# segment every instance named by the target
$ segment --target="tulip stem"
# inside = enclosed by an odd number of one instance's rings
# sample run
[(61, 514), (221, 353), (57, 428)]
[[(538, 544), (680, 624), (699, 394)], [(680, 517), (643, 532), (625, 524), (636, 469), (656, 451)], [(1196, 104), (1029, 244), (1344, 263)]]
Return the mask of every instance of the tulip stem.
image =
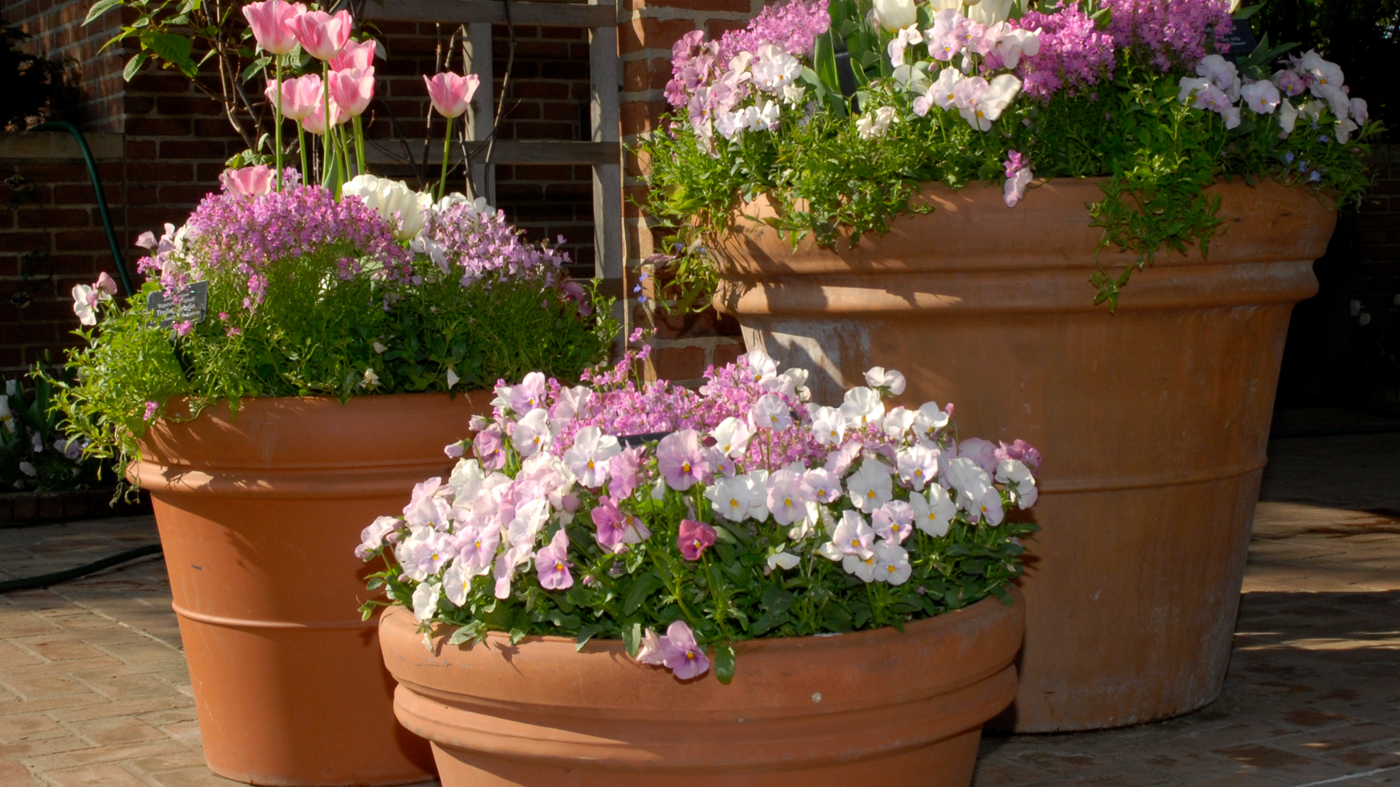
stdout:
[(297, 125), (299, 151), (301, 162), (301, 167), (302, 181), (304, 185), (308, 183), (308, 163), (304, 128), (300, 120)]
[(323, 72), (322, 89), (324, 118), (323, 137), (323, 155), (321, 185), (329, 185), (331, 163), (334, 155), (332, 138), (333, 134), (333, 123), (331, 114), (329, 110), (329, 63), (323, 60)]
[(357, 160), (358, 165), (357, 174), (364, 174), (366, 171), (363, 133), (361, 117), (357, 115), (353, 118), (354, 130), (354, 141)]
[(444, 142), (443, 156), (440, 180), (438, 186), (438, 200), (441, 201), (445, 194), (445, 184), (447, 175), (450, 150), (452, 128), (454, 119), (453, 117), (446, 117), (446, 130)]
[(281, 55), (274, 55), (276, 87), (275, 93), (276, 97), (275, 106), (275, 155), (277, 191), (283, 191), (283, 168), (282, 163), (283, 159), (282, 132), (283, 119), (282, 110), (282, 93), (283, 87), (282, 82)]

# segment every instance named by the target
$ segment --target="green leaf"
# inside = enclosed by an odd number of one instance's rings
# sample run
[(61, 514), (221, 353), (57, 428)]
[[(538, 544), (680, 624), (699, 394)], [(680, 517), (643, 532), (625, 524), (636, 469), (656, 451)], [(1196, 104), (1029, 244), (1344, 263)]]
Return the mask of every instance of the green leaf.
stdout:
[(475, 620), (458, 628), (447, 641), (448, 646), (458, 646), (469, 641), (474, 642), (479, 642), (485, 639), (486, 633), (484, 622), (480, 620)]
[(1233, 13), (1233, 18), (1243, 20), (1249, 19), (1257, 13), (1263, 6), (1262, 4), (1250, 6), (1242, 6)]
[(262, 72), (266, 66), (272, 62), (272, 58), (268, 56), (264, 56), (255, 60), (246, 67), (240, 76), (240, 80), (244, 82), (248, 81)]
[(173, 65), (179, 70), (189, 76), (193, 76), (194, 66), (190, 59), (192, 48), (192, 43), (190, 39), (184, 36), (152, 30), (142, 31), (140, 38), (143, 45), (153, 51), (159, 57)]
[(722, 525), (714, 524), (712, 527), (716, 534), (718, 540), (730, 544), (738, 544), (739, 541), (732, 532)]
[(635, 658), (639, 650), (642, 637), (642, 624), (638, 621), (635, 621), (622, 627), (622, 637), (625, 648), (629, 656)]
[(736, 659), (735, 653), (731, 645), (716, 646), (715, 665), (715, 675), (721, 683), (727, 685), (732, 681), (734, 675)]
[(529, 634), (525, 628), (516, 627), (511, 629), (509, 632), (509, 642), (512, 646), (516, 645), (525, 638)]
[(85, 25), (89, 24), (108, 11), (123, 4), (124, 0), (98, 0), (90, 9), (83, 23)]
[(606, 624), (598, 623), (594, 623), (582, 627), (577, 635), (576, 646), (576, 651), (580, 651), (592, 637), (606, 628)]
[(637, 610), (653, 592), (663, 587), (663, 581), (654, 573), (650, 571), (638, 577), (629, 590), (624, 601), (624, 614), (629, 615)]
[(125, 81), (130, 82), (150, 56), (147, 52), (137, 52), (126, 64), (123, 70), (123, 77)]

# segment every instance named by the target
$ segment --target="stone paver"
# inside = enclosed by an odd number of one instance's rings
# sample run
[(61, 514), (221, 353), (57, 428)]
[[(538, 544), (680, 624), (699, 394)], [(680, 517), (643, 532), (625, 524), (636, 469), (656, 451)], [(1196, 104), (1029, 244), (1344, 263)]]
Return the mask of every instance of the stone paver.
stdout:
[[(975, 787), (1046, 787), (1050, 785), (1284, 787), (1400, 787), (1400, 434), (1282, 439), (1271, 444), (1271, 464), (1259, 505), (1232, 660), (1224, 692), (1211, 706), (1183, 718), (1116, 731), (1048, 736), (989, 736), (984, 740)], [(0, 787), (89, 785), (163, 787), (235, 785), (206, 770), (164, 564), (155, 556), (53, 588), (0, 595)], [(0, 579), (56, 571), (157, 539), (152, 519), (137, 517), (0, 531)], [(1297, 429), (1337, 420), (1336, 412), (1294, 413), (1286, 426)]]

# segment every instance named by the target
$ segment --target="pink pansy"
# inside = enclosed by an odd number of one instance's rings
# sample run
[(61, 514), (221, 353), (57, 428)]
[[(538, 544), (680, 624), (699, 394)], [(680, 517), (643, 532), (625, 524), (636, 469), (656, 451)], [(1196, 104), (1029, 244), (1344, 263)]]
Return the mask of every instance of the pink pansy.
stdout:
[(671, 669), (679, 680), (687, 680), (703, 674), (708, 670), (709, 663), (703, 649), (698, 646), (691, 629), (684, 621), (677, 620), (668, 627), (666, 636), (660, 639), (664, 667)]
[(706, 548), (713, 545), (716, 540), (716, 532), (710, 525), (690, 519), (683, 519), (679, 525), (678, 540), (678, 546), (684, 558), (689, 561), (696, 561), (700, 559)]
[[(283, 80), (281, 84), (281, 111), (285, 117), (299, 121), (309, 117), (322, 103), (322, 78), (316, 74), (308, 74), (300, 77)], [(269, 81), (265, 94), (270, 103), (277, 99), (277, 81)]]
[(590, 517), (596, 528), (595, 538), (600, 546), (607, 551), (618, 553), (625, 551), (624, 538), (626, 531), (625, 519), (614, 498), (605, 496), (599, 499), (598, 505), (591, 510)]
[(638, 652), (635, 658), (638, 663), (651, 665), (662, 666), (665, 658), (662, 646), (662, 641), (653, 629), (647, 629), (643, 635)]
[(505, 458), (502, 435), (499, 428), (494, 425), (486, 429), (479, 431), (473, 439), (473, 448), (484, 469), (491, 470), (497, 470), (504, 466)]
[(274, 184), (274, 170), (266, 165), (256, 165), (223, 172), (220, 177), (221, 184), (226, 192), (240, 195), (253, 197), (265, 195), (271, 192)]
[(897, 452), (896, 466), (899, 477), (915, 491), (921, 491), (927, 483), (937, 476), (939, 451), (922, 445), (915, 445)]
[(513, 547), (500, 554), (496, 561), (493, 574), (495, 582), (494, 594), (497, 599), (504, 599), (510, 596), (510, 586), (515, 574), (516, 567), (523, 561), (528, 559), (529, 553), (528, 548)]
[(871, 519), (875, 534), (881, 538), (893, 543), (902, 543), (912, 532), (914, 517), (913, 507), (907, 502), (896, 500), (892, 500), (877, 508), (873, 513)]
[(1024, 196), (1025, 192), (1033, 177), (1033, 173), (1022, 155), (1017, 151), (1009, 151), (1005, 166), (1006, 180), (1004, 186), (1004, 199), (1006, 206), (1014, 208)]
[(334, 71), (372, 68), (376, 49), (376, 41), (371, 39), (361, 42), (348, 40), (337, 55), (330, 62), (330, 68)]
[(995, 472), (999, 460), (996, 458), (997, 446), (982, 438), (969, 438), (959, 442), (957, 456), (970, 459), (990, 475)]
[(459, 559), (470, 567), (485, 569), (490, 567), (500, 540), (500, 532), (498, 527), (486, 525), (486, 526), (468, 526), (460, 530), (456, 536), (456, 546), (459, 552)]
[(299, 3), (293, 4), (280, 0), (266, 0), (245, 5), (242, 10), (244, 15), (252, 28), (254, 38), (263, 50), (275, 56), (290, 53), (297, 46), (297, 41), (288, 24), (293, 18), (306, 12), (305, 6)]
[(712, 472), (710, 455), (700, 447), (698, 433), (693, 429), (685, 429), (668, 435), (661, 440), (656, 450), (658, 467), (667, 485), (677, 491), (685, 491), (698, 482), (707, 482)]
[(448, 445), (444, 447), (444, 454), (449, 458), (455, 459), (459, 458), (463, 455), (465, 448), (464, 443), (460, 441)]
[(110, 295), (115, 295), (117, 292), (117, 286), (114, 280), (104, 271), (99, 273), (99, 276), (94, 286), (98, 290), (104, 291)]
[(526, 375), (518, 385), (505, 389), (504, 395), (511, 410), (518, 414), (525, 414), (534, 409), (543, 407), (546, 393), (546, 377), (540, 372), (531, 372)]
[(1289, 97), (1295, 97), (1299, 95), (1307, 89), (1306, 83), (1298, 74), (1291, 70), (1284, 70), (1273, 75), (1272, 80), (1277, 87), (1281, 90)]
[(873, 553), (871, 549), (875, 535), (874, 531), (861, 515), (854, 511), (846, 510), (832, 535), (832, 544), (840, 555), (854, 555), (863, 559), (871, 557)]
[(806, 503), (815, 500), (811, 488), (807, 485), (805, 473), (799, 468), (783, 468), (771, 474), (766, 482), (766, 503), (776, 522), (781, 525), (789, 525), (804, 518), (807, 513)]
[(450, 72), (442, 72), (430, 78), (425, 75), (424, 78), (433, 108), (444, 117), (453, 118), (464, 115), (479, 85), (479, 78), (475, 73), (464, 76)]
[(353, 27), (353, 20), (348, 11), (342, 10), (333, 15), (318, 10), (305, 12), (287, 20), (286, 25), (306, 52), (318, 60), (329, 61), (341, 52), (348, 41)]
[(573, 585), (573, 579), (569, 570), (570, 563), (567, 559), (568, 536), (562, 526), (555, 534), (549, 545), (539, 551), (535, 558), (536, 569), (541, 586), (549, 590), (565, 590)]
[(1023, 440), (1018, 438), (1010, 444), (999, 442), (998, 447), (994, 453), (995, 458), (1000, 462), (1009, 459), (1017, 460), (1034, 469), (1039, 467), (1041, 463), (1041, 456), (1038, 450)]
[(622, 451), (609, 462), (609, 491), (615, 498), (622, 499), (632, 496), (638, 484), (638, 471), (644, 448), (637, 446)]
[(355, 553), (357, 557), (363, 560), (368, 558), (373, 551), (378, 549), (383, 545), (384, 537), (399, 526), (400, 519), (393, 517), (381, 516), (363, 530), (361, 544), (356, 548)]
[(375, 89), (375, 73), (373, 67), (348, 69), (330, 72), (329, 81), (332, 100), (337, 104), (351, 117), (359, 116), (365, 111), (374, 95)]
[(1277, 108), (1281, 99), (1278, 89), (1271, 83), (1267, 81), (1257, 81), (1244, 86), (1240, 92), (1241, 97), (1246, 105), (1256, 114), (1272, 114)]
[(812, 499), (819, 504), (832, 504), (841, 497), (844, 493), (840, 480), (833, 472), (824, 468), (817, 468), (806, 471), (805, 476), (805, 483), (811, 494)]

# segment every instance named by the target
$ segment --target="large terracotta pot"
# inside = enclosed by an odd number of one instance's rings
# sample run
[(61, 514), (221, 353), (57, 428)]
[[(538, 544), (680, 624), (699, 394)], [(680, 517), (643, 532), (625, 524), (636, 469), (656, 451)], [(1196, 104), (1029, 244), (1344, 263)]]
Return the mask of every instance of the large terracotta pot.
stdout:
[(245, 399), (235, 419), (222, 404), (189, 423), (159, 422), (142, 441), (144, 459), (132, 472), (152, 496), (191, 678), (206, 761), (215, 774), (259, 785), (385, 785), (421, 782), (431, 777), (432, 763), (427, 745), (397, 724), (392, 711), (393, 681), (384, 669), (377, 642), (377, 620), (362, 621), (356, 606), (367, 597), (363, 578), (370, 569), (353, 555), (360, 531), (378, 515), (398, 513), (416, 482), (449, 471), (452, 462), (443, 455), (444, 434), (464, 432), (471, 415), (488, 407), (489, 392), (451, 398), (444, 394), (356, 397), (344, 405), (334, 399)]
[[(1009, 722), (1017, 731), (1059, 731), (1123, 726), (1186, 713), (1215, 699), (1224, 680), (1287, 325), (1293, 305), (1317, 292), (1311, 263), (1324, 253), (1336, 215), (1309, 191), (1272, 182), (1217, 184), (1225, 233), (1211, 242), (1209, 257), (1163, 253), (1125, 289), (1116, 315), (1092, 303), (1093, 251), (1102, 231), (1090, 227), (1085, 203), (1102, 198), (1096, 181), (1051, 181), (1008, 210), (998, 187), (926, 188), (936, 213), (899, 219), (884, 237), (867, 236), (855, 249), (823, 250), (806, 241), (795, 250), (767, 226), (749, 222), (718, 249), (723, 282), (715, 304), (742, 324), (748, 345), (810, 371), (816, 400), (833, 402), (872, 365), (898, 368), (909, 378), (904, 404), (953, 401), (961, 434), (1030, 441), (1046, 458), (1034, 518), (1042, 528), (1030, 545), (1026, 576), (1027, 622), (1019, 691)], [(1114, 274), (1133, 259), (1104, 251), (1103, 265)], [(749, 207), (756, 216), (769, 210), (761, 201)]]
[(504, 636), (493, 634), (482, 644), (465, 649), (436, 642), (437, 652), (427, 651), (410, 612), (396, 607), (382, 616), (380, 636), (385, 662), (399, 683), (394, 704), (399, 718), (410, 730), (431, 740), (443, 787), (495, 787), (506, 785), (565, 787), (653, 787), (658, 784), (698, 787), (815, 787), (866, 784), (894, 787), (965, 787), (970, 783), (983, 723), (1007, 706), (1015, 692), (1014, 658), (1021, 640), (1024, 607), (987, 599), (963, 610), (907, 626), (904, 634), (888, 629), (837, 636), (749, 641), (736, 646), (738, 671), (728, 687), (709, 674), (683, 684), (663, 669), (634, 664), (618, 641), (593, 640), (577, 653), (572, 639), (530, 636), (512, 648)]

